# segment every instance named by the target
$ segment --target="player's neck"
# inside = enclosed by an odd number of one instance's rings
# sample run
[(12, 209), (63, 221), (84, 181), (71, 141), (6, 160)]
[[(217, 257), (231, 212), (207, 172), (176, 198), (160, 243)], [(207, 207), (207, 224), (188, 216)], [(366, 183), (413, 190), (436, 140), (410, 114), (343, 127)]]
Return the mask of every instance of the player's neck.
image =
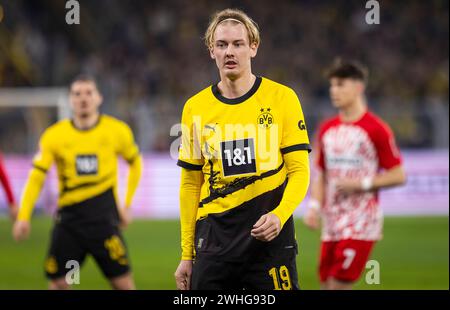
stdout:
[(359, 98), (353, 103), (339, 110), (339, 114), (341, 121), (346, 122), (355, 122), (361, 119), (363, 116), (367, 111), (367, 107), (365, 101), (361, 98)]
[(226, 98), (231, 99), (238, 98), (246, 94), (253, 86), (257, 77), (250, 72), (234, 80), (227, 78), (222, 78), (220, 82), (218, 83), (218, 87), (222, 96)]
[(98, 121), (100, 116), (99, 112), (97, 112), (83, 117), (79, 116), (74, 116), (73, 121), (74, 126), (78, 129), (83, 130), (87, 130), (93, 127), (97, 124)]

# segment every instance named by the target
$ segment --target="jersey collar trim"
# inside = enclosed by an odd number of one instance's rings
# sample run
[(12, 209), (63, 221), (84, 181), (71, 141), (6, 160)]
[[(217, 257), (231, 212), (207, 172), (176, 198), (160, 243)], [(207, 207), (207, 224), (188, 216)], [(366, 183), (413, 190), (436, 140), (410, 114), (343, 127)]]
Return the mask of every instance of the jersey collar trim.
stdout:
[(220, 92), (218, 87), (218, 83), (214, 84), (211, 88), (213, 95), (220, 101), (227, 104), (238, 104), (243, 102), (250, 98), (251, 96), (255, 94), (258, 89), (263, 79), (259, 76), (257, 76), (255, 81), (252, 87), (247, 93), (240, 97), (236, 98), (232, 98), (232, 99), (224, 97)]
[(102, 115), (100, 114), (95, 124), (88, 128), (78, 128), (75, 124), (73, 119), (70, 120), (70, 122), (72, 126), (75, 130), (84, 132), (87, 131), (91, 130), (97, 127), (100, 122)]

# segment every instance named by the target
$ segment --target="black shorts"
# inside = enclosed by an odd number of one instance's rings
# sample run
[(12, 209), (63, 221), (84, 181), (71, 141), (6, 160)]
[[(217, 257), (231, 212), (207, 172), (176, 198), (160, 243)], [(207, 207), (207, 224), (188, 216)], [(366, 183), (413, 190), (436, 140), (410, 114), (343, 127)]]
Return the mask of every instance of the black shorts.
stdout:
[(284, 184), (278, 188), (255, 198), (225, 212), (211, 214), (197, 221), (194, 240), (196, 256), (193, 268), (192, 283), (192, 289), (299, 289), (296, 265), (297, 244), (295, 236), (294, 220), (292, 216), (287, 220), (277, 237), (269, 242), (260, 241), (251, 236), (251, 230), (260, 217), (270, 211), (280, 203), (284, 190)]
[(192, 275), (191, 288), (195, 290), (221, 290), (225, 289), (236, 290), (299, 290), (296, 262), (296, 250), (289, 249), (277, 256), (262, 259), (251, 262), (230, 262), (214, 259), (210, 257), (197, 257), (194, 262)]
[(124, 274), (130, 271), (130, 265), (127, 248), (124, 239), (118, 226), (118, 217), (116, 205), (112, 191), (107, 191), (105, 193), (76, 205), (61, 208), (56, 217), (56, 222), (51, 234), (51, 240), (45, 264), (45, 270), (46, 276), (50, 279), (65, 277), (68, 271), (73, 269), (73, 261), (81, 267), (87, 255), (91, 254), (103, 273), (107, 278), (113, 278)]

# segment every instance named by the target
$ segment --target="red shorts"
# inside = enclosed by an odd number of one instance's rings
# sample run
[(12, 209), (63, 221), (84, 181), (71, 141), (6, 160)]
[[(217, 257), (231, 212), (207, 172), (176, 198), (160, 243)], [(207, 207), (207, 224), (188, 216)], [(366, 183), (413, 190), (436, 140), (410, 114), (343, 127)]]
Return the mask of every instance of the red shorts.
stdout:
[(374, 244), (374, 241), (368, 241), (347, 239), (338, 241), (322, 242), (321, 249), (321, 253), (319, 269), (320, 281), (325, 282), (330, 277), (340, 281), (353, 282), (359, 278), (364, 268)]

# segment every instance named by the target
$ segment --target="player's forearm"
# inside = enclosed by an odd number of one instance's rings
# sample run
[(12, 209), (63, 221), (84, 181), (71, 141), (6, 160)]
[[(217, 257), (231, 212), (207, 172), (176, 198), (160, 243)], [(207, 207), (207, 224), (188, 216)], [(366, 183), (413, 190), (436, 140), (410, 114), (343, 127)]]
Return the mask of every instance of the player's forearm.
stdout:
[(46, 177), (46, 174), (39, 169), (33, 168), (30, 173), (22, 195), (20, 208), (17, 219), (19, 220), (28, 221), (31, 219), (32, 212), (36, 202), (37, 202), (38, 198)]
[(377, 175), (373, 178), (372, 183), (370, 190), (375, 190), (383, 188), (391, 187), (400, 185), (405, 183), (406, 181), (406, 174), (403, 167), (399, 165), (381, 173)]
[(310, 196), (310, 201), (318, 208), (320, 208), (323, 204), (324, 200), (325, 186), (325, 177), (323, 172), (319, 171), (316, 176), (314, 180), (311, 182), (310, 191), (311, 195)]
[(288, 172), (288, 182), (284, 192), (283, 197), (279, 205), (272, 213), (276, 214), (280, 219), (282, 227), (286, 221), (287, 221), (294, 211), (304, 198), (306, 194), (309, 185), (310, 173), (308, 152), (304, 151), (296, 151), (284, 155), (284, 159)]
[(130, 165), (129, 168), (128, 180), (127, 185), (127, 189), (125, 201), (125, 207), (128, 208), (131, 206), (132, 200), (133, 198), (141, 178), (143, 165), (142, 160), (142, 156), (139, 155)]
[(180, 196), (180, 213), (181, 237), (182, 259), (185, 260), (190, 260), (194, 258), (194, 239), (197, 211), (200, 197), (200, 192), (203, 181), (203, 173), (199, 171), (190, 170), (182, 168), (181, 173)]

